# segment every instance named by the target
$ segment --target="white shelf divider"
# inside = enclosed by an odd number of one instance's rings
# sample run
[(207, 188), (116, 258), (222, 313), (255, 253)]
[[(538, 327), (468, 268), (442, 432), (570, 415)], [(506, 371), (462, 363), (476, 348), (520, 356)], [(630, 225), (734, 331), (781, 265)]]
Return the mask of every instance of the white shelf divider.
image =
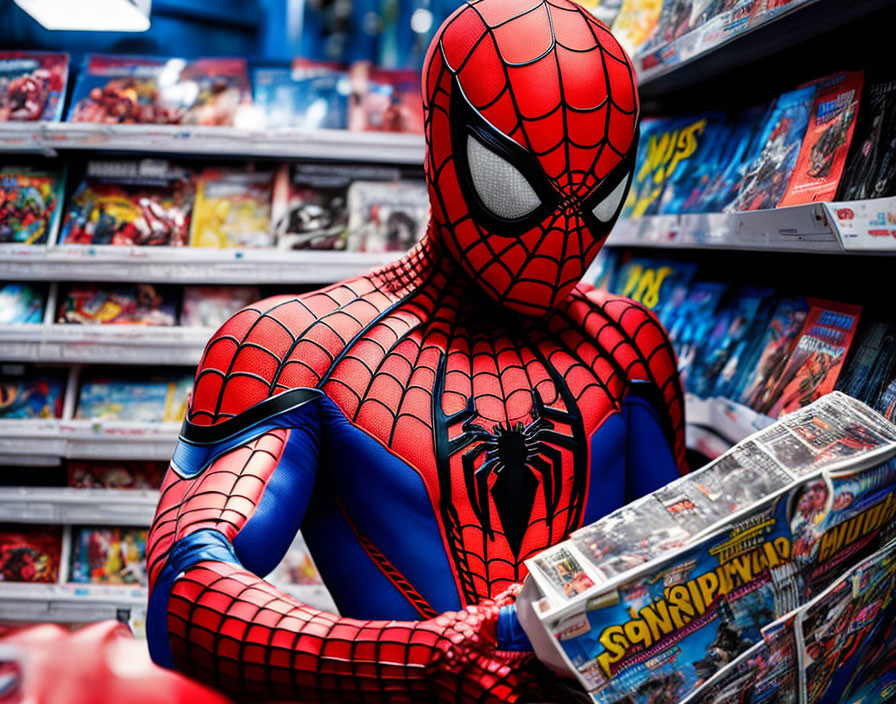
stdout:
[(31, 152), (54, 156), (59, 150), (108, 151), (135, 153), (159, 153), (290, 159), (311, 159), (421, 165), (424, 157), (424, 140), (422, 135), (399, 133), (285, 129), (248, 130), (233, 127), (182, 125), (147, 125), (47, 122), (26, 124), (0, 124), (0, 152)]
[(394, 261), (402, 256), (403, 252), (376, 254), (333, 251), (283, 251), (275, 249), (216, 249), (185, 247), (173, 247), (93, 245), (27, 246), (23, 245), (0, 245), (0, 280), (59, 281), (84, 281), (203, 284), (327, 284), (362, 274), (372, 268)]
[(0, 327), (0, 347), (4, 361), (62, 362), (81, 363), (108, 363), (146, 365), (195, 365), (199, 362), (206, 343), (215, 331), (207, 328), (130, 325), (21, 324)]
[(132, 611), (146, 610), (147, 592), (144, 587), (120, 585), (15, 583), (5, 582), (0, 584), (0, 621), (33, 622), (87, 622), (119, 618), (127, 621)]
[(0, 488), (0, 522), (75, 525), (121, 525), (145, 527), (150, 525), (159, 500), (159, 492), (145, 490), (28, 487)]

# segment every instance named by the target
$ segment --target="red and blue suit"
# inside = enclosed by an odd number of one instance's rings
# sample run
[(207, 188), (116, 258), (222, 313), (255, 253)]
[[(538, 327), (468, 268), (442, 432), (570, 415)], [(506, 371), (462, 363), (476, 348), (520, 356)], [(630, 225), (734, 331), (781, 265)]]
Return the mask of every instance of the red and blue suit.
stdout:
[[(473, 0), (454, 13), (439, 30), (424, 63), (423, 85), (427, 147), (425, 169), (433, 214), (426, 239), (395, 264), (311, 293), (266, 299), (235, 314), (208, 343), (196, 376), (192, 401), (162, 492), (148, 547), (151, 592), (147, 628), (153, 658), (235, 695), (281, 700), (362, 702), (551, 700), (558, 685), (539, 666), (515, 617), (514, 593), (526, 574), (523, 562), (572, 532), (685, 472), (682, 397), (673, 350), (656, 318), (639, 304), (578, 284), (613, 226), (630, 184), (638, 135), (638, 101), (632, 64), (606, 28), (569, 0)], [(341, 615), (306, 607), (264, 582), (300, 529)]]

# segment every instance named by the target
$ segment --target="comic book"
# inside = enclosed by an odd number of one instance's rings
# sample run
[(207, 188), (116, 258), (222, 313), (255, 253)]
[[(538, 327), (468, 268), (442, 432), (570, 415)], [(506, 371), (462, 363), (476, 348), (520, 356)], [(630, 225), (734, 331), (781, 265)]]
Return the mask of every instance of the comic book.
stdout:
[(731, 399), (739, 396), (747, 375), (754, 369), (755, 356), (760, 351), (754, 341), (766, 330), (774, 302), (774, 290), (767, 288), (744, 286), (736, 292), (733, 317), (719, 347), (712, 353), (708, 367), (709, 377), (714, 379), (713, 395)]
[(793, 348), (797, 341), (808, 311), (808, 306), (803, 298), (784, 298), (778, 302), (768, 326), (762, 334), (758, 345), (759, 355), (755, 362), (752, 372), (746, 376), (740, 396), (733, 399), (760, 413), (768, 413), (774, 400), (772, 394), (786, 366)]
[(371, 66), (370, 62), (360, 61), (350, 67), (353, 97), (349, 105), (348, 122), (350, 130), (418, 133), (423, 134), (423, 114), (420, 75), (418, 70), (384, 69)]
[(622, 7), (623, 0), (583, 0), (577, 3), (585, 9), (608, 28), (613, 25)]
[(86, 56), (73, 92), (67, 120), (73, 122), (181, 124), (210, 125), (233, 125), (241, 108), (252, 103), (246, 60), (241, 58), (209, 58), (187, 59), (93, 54)]
[(656, 28), (662, 10), (663, 0), (623, 0), (619, 11), (612, 26), (612, 32), (629, 56), (635, 56), (651, 36)]
[(277, 239), (277, 247), (283, 249), (345, 249), (349, 219), (348, 198), (348, 189), (354, 179), (365, 181), (398, 181), (399, 170), (388, 167), (329, 164), (284, 164), (279, 171), (275, 179), (272, 212), (272, 218)]
[(73, 530), (70, 570), (70, 582), (77, 583), (146, 585), (146, 540), (148, 531), (144, 529), (119, 527), (80, 527)]
[(891, 541), (880, 550), (842, 576), (804, 608), (799, 623), (799, 639), (802, 651), (801, 676), (805, 704), (835, 704), (840, 701), (852, 678), (867, 656), (866, 644), (873, 641), (878, 633), (887, 629), (891, 622), (884, 621), (880, 616), (889, 614), (896, 599), (896, 541)]
[(816, 91), (816, 85), (812, 84), (784, 94), (778, 98), (759, 134), (757, 143), (760, 149), (747, 165), (739, 183), (736, 196), (725, 208), (726, 212), (775, 208), (780, 201), (789, 185), (807, 126)]
[(168, 463), (147, 461), (105, 461), (69, 460), (67, 467), (67, 482), (69, 487), (89, 489), (99, 488), (104, 489), (120, 489), (153, 490), (160, 488)]
[[(714, 126), (719, 118), (715, 113), (701, 116), (644, 121), (641, 126), (640, 147), (631, 188), (622, 211), (622, 217), (636, 217), (661, 213), (662, 196), (669, 182), (686, 175), (696, 161), (692, 161), (706, 138), (707, 128), (711, 121)], [(687, 194), (679, 198), (682, 202)], [(670, 198), (676, 197), (671, 193)]]
[(48, 369), (22, 364), (0, 364), (0, 419), (49, 418), (59, 418), (62, 414), (62, 407), (65, 385), (65, 370)]
[(218, 329), (236, 312), (261, 298), (259, 290), (256, 286), (185, 286), (184, 291), (180, 325)]
[(708, 354), (707, 342), (716, 324), (716, 311), (728, 289), (727, 284), (699, 281), (691, 286), (687, 296), (682, 304), (672, 309), (674, 315), (667, 320), (666, 328), (678, 360), (680, 381), (687, 391), (695, 394), (699, 373), (694, 372), (704, 367), (704, 355)]
[(854, 132), (864, 76), (862, 71), (840, 72), (817, 83), (814, 101), (807, 128), (790, 183), (779, 205), (786, 206), (819, 201), (832, 201), (836, 195)]
[(392, 182), (355, 181), (348, 189), (348, 208), (349, 212), (347, 250), (376, 253), (406, 251), (422, 238), (428, 226), (429, 208), (428, 192), (425, 183), (408, 181)]
[(177, 303), (172, 289), (152, 284), (116, 285), (79, 284), (69, 284), (61, 297), (56, 319), (57, 323), (172, 326), (176, 324)]
[(724, 116), (720, 113), (710, 113), (703, 116), (706, 125), (700, 130), (695, 130), (692, 135), (697, 147), (690, 156), (681, 158), (674, 168), (665, 173), (666, 184), (660, 197), (656, 213), (669, 214), (700, 211), (699, 204), (713, 174), (718, 170), (717, 163), (730, 130), (724, 122)]
[(179, 422), (184, 418), (189, 394), (192, 387), (192, 374), (175, 375), (140, 378), (114, 378), (106, 376), (89, 376), (82, 382), (76, 416), (80, 419), (133, 421), (146, 423)]
[(0, 122), (15, 121), (57, 121), (61, 118), (69, 71), (69, 56), (64, 53), (55, 53), (0, 50)]
[(71, 197), (63, 224), (60, 239), (60, 244), (180, 246), (187, 243), (193, 205), (194, 181), (192, 173), (187, 169), (162, 160), (145, 159), (140, 161), (90, 161), (85, 176)]
[(274, 239), (271, 226), (271, 208), (273, 185), (273, 172), (264, 170), (256, 171), (237, 169), (206, 168), (200, 173), (197, 182), (190, 229), (190, 246), (223, 248), (264, 247), (273, 245)]
[(348, 117), (348, 100), (351, 90), (347, 69), (340, 64), (329, 62), (319, 62), (295, 57), (291, 69), (279, 68), (262, 68), (253, 71), (253, 98), (255, 107), (263, 112), (266, 126), (276, 128), (292, 127), (305, 130), (322, 129), (346, 129)]
[(896, 195), (896, 81), (873, 84), (868, 88), (862, 102), (852, 148), (848, 157), (837, 197), (839, 201), (867, 199)]
[(641, 52), (645, 54), (661, 47), (688, 31), (692, 10), (693, 0), (663, 0), (660, 14), (653, 32), (640, 48)]
[(856, 331), (862, 307), (815, 299), (808, 299), (809, 309), (796, 343), (775, 388), (770, 395), (775, 399), (768, 414), (775, 417), (797, 409), (833, 390)]
[(42, 169), (26, 166), (0, 166), (0, 243), (47, 244), (55, 241), (61, 215), (64, 190), (64, 173), (54, 169)]
[(599, 251), (592, 264), (590, 270), (595, 274), (593, 282), (594, 287), (600, 290), (610, 291), (611, 289), (613, 280), (619, 267), (620, 253), (614, 248), (602, 247)]
[(852, 346), (834, 388), (871, 405), (876, 400), (896, 360), (896, 331), (891, 324), (878, 321), (872, 321), (860, 327), (857, 340)]
[(573, 672), (597, 704), (649, 704), (657, 691), (663, 691), (670, 701), (678, 701), (764, 638), (763, 629), (819, 594), (850, 567), (879, 549), (890, 537), (896, 517), (896, 428), (863, 404), (835, 391), (741, 442), (714, 462), (572, 534), (571, 538), (526, 561), (530, 574), (520, 602), (523, 622), (541, 660)]
[(689, 695), (680, 704), (751, 704), (763, 702), (776, 702), (780, 704), (799, 704), (798, 655), (794, 629), (796, 614), (792, 612), (761, 629), (762, 640), (726, 664), (727, 656), (717, 651), (720, 669), (701, 684)]
[(43, 310), (46, 297), (46, 293), (41, 288), (34, 284), (17, 282), (0, 284), (0, 325), (25, 324), (40, 324), (43, 319)]
[(9, 524), (1, 524), (0, 529), (0, 582), (19, 582), (52, 583), (58, 582), (61, 563), (62, 539), (62, 526), (45, 526)]
[(696, 273), (697, 267), (696, 262), (689, 262), (642, 257), (633, 257), (624, 263), (618, 270), (613, 282), (613, 293), (627, 297), (643, 305), (657, 314), (661, 321), (665, 320), (664, 312), (667, 305), (684, 299), (691, 281)]

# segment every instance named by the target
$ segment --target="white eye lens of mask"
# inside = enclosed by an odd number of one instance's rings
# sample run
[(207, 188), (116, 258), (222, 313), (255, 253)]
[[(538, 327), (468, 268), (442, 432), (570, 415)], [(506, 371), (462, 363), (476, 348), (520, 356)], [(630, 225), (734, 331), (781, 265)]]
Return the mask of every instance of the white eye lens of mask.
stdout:
[(600, 221), (605, 223), (610, 221), (615, 215), (621, 204), (628, 180), (627, 176), (620, 181), (620, 182), (609, 195), (604, 198), (592, 211), (595, 217)]
[(542, 202), (522, 173), (504, 159), (489, 149), (471, 135), (467, 137), (467, 156), (470, 173), (474, 187), (482, 202), (494, 215), (507, 220), (519, 219), (533, 212)]

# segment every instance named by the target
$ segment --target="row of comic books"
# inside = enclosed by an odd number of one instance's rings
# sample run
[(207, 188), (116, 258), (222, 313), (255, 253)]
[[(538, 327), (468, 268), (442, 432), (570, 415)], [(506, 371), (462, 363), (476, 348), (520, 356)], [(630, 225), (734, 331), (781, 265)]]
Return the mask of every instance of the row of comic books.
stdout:
[[(99, 584), (147, 586), (146, 547), (147, 529), (130, 527), (100, 526), (76, 526), (71, 529), (71, 545), (68, 564), (63, 564), (63, 526), (37, 526), (13, 524), (0, 524), (0, 582)], [(268, 579), (276, 585), (318, 585), (322, 583), (304, 539), (299, 535), (289, 549), (285, 557)]]
[[(896, 520), (896, 428), (872, 409), (836, 391), (746, 439), (712, 463), (573, 533), (571, 538), (526, 561), (532, 577), (523, 594), (524, 622), (541, 660), (575, 674), (597, 704), (648, 704), (658, 701), (679, 701), (704, 684), (766, 637), (777, 655), (754, 687), (794, 691), (801, 662), (809, 669), (809, 688), (818, 693), (850, 653), (844, 650), (826, 651), (830, 632), (844, 645), (850, 628), (866, 627), (891, 605), (893, 587)], [(804, 642), (811, 657), (784, 663), (773, 633), (777, 620), (812, 601), (795, 623), (806, 628)], [(857, 604), (843, 620), (818, 616), (844, 579)]]
[[(262, 298), (257, 286), (216, 286), (206, 285), (186, 286), (182, 288), (149, 284), (108, 284), (74, 283), (62, 286), (59, 292), (56, 309), (51, 319), (58, 324), (134, 325), (199, 327), (216, 329), (238, 310)], [(22, 282), (0, 283), (0, 325), (25, 324), (40, 324), (44, 319), (44, 310), (47, 303), (47, 291), (44, 285)]]
[(896, 328), (891, 322), (862, 317), (863, 306), (802, 296), (779, 295), (772, 287), (728, 284), (704, 277), (697, 262), (642, 256), (611, 250), (601, 254), (597, 287), (634, 299), (654, 312), (666, 329), (678, 357), (680, 377), (685, 390), (702, 398), (722, 397), (750, 407), (757, 412), (774, 417), (795, 410), (837, 388), (873, 407), (891, 420), (896, 419)]
[(65, 176), (63, 169), (27, 166), (0, 166), (0, 243), (165, 246), (192, 246), (218, 248), (342, 249), (365, 252), (405, 251), (425, 233), (430, 208), (424, 182), (400, 179), (399, 169), (350, 165), (316, 164), (283, 164), (276, 168), (259, 166), (194, 168), (160, 159), (88, 161), (64, 208)]
[[(296, 58), (289, 67), (261, 67), (250, 71), (245, 58), (205, 58), (191, 59), (87, 54), (74, 84), (66, 121), (121, 124), (223, 125), (250, 128), (350, 129), (354, 130), (423, 133), (423, 121), (419, 71), (378, 69), (365, 61), (344, 65)], [(61, 121), (63, 114), (69, 70), (69, 56), (62, 53), (0, 51), (0, 121)]]
[[(774, 18), (778, 14), (802, 4), (806, 0), (602, 0), (596, 0), (601, 5), (617, 8), (611, 29), (631, 55), (639, 54), (643, 57), (663, 52), (659, 60), (680, 62)], [(686, 35), (689, 40), (686, 44), (671, 51), (666, 48), (670, 42)], [(644, 67), (648, 68), (653, 64), (645, 61)]]
[[(146, 423), (179, 422), (184, 418), (193, 380), (192, 374), (182, 372), (124, 372), (120, 370), (89, 370), (81, 377), (77, 392), (76, 419), (141, 422)], [(61, 418), (68, 374), (66, 369), (6, 363), (0, 366), (0, 419)]]
[(622, 213), (623, 217), (662, 214), (741, 211), (773, 208), (821, 201), (848, 200), (896, 195), (896, 82), (865, 84), (863, 71), (839, 72), (780, 95), (770, 106), (753, 108), (729, 117), (719, 112), (685, 117), (644, 119), (641, 123), (641, 140), (632, 188)]

